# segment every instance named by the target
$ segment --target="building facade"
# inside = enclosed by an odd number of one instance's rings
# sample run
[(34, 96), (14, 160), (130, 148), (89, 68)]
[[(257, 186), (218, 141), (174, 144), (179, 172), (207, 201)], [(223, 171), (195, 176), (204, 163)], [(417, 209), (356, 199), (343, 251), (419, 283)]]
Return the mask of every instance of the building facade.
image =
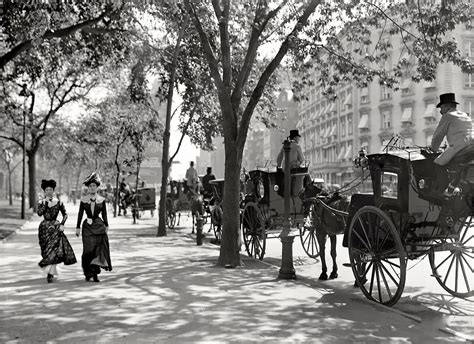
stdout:
[[(404, 76), (397, 91), (382, 86), (376, 81), (361, 89), (349, 84), (341, 84), (334, 99), (330, 100), (324, 97), (317, 85), (306, 89), (303, 93), (307, 100), (300, 102), (298, 108), (299, 117), (298, 128), (308, 144), (303, 148), (305, 155), (310, 161), (310, 172), (313, 177), (321, 177), (329, 184), (344, 184), (354, 178), (358, 172), (352, 169), (352, 160), (357, 156), (359, 149), (365, 149), (369, 154), (379, 152), (395, 134), (403, 137), (406, 145), (428, 146), (440, 117), (439, 109), (435, 108), (441, 93), (454, 92), (459, 103), (458, 109), (474, 115), (474, 74), (463, 74), (460, 68), (450, 64), (444, 64), (438, 67), (435, 81), (414, 83), (408, 71)], [(456, 39), (466, 58), (474, 59), (474, 32), (460, 26), (451, 35)], [(383, 38), (391, 40), (392, 49), (386, 62), (386, 66), (394, 65), (400, 58), (406, 58), (413, 66), (415, 57), (409, 57), (404, 51), (403, 43), (399, 37), (388, 36)], [(313, 75), (317, 81), (317, 74)]]

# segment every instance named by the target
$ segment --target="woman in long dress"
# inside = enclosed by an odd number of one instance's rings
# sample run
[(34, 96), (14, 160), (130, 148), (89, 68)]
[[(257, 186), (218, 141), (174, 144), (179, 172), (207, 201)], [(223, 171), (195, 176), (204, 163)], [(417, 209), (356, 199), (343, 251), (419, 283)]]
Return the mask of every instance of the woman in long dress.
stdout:
[(101, 268), (107, 271), (111, 271), (112, 269), (108, 237), (108, 224), (105, 198), (97, 194), (98, 187), (100, 186), (100, 179), (96, 172), (87, 177), (83, 183), (88, 189), (88, 194), (81, 198), (76, 229), (76, 234), (79, 238), (81, 234), (81, 221), (85, 212), (87, 218), (82, 222), (82, 239), (83, 245), (82, 266), (86, 281), (100, 282), (97, 275), (101, 273)]
[[(38, 203), (37, 212), (38, 216), (44, 216), (44, 220), (40, 223), (38, 235), (42, 258), (38, 265), (47, 273), (47, 282), (51, 283), (58, 274), (57, 269), (57, 264), (62, 263), (66, 265), (70, 265), (77, 262), (74, 252), (67, 238), (64, 233), (64, 225), (67, 219), (67, 215), (65, 207), (62, 201), (55, 197), (54, 192), (56, 185), (55, 180), (42, 180), (41, 187), (44, 192), (44, 198), (40, 199)], [(61, 211), (62, 217), (62, 221), (58, 223), (57, 218)]]

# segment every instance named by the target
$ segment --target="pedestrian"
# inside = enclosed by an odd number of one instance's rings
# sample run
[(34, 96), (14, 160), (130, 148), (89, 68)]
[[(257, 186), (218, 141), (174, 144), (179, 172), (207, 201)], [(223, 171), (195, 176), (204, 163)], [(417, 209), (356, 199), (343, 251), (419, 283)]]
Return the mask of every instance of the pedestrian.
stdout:
[[(57, 198), (54, 194), (54, 190), (56, 186), (56, 181), (52, 180), (42, 180), (41, 187), (44, 193), (38, 202), (37, 214), (44, 217), (39, 226), (39, 230), (38, 234), (41, 251), (42, 259), (39, 263), (39, 265), (47, 275), (47, 283), (53, 282), (54, 276), (58, 276), (57, 268), (57, 264), (63, 263), (68, 266), (77, 262), (74, 252), (64, 232), (64, 225), (68, 217), (65, 208), (64, 203)], [(58, 223), (57, 218), (60, 211), (62, 216), (62, 221)]]
[(76, 230), (76, 236), (81, 236), (81, 222), (85, 211), (86, 217), (82, 224), (82, 239), (83, 245), (82, 266), (86, 281), (100, 282), (97, 276), (101, 273), (101, 268), (107, 271), (112, 271), (108, 235), (108, 226), (107, 213), (105, 199), (97, 194), (97, 190), (100, 185), (100, 179), (97, 173), (94, 172), (86, 178), (83, 183), (88, 189), (88, 194), (81, 199)]

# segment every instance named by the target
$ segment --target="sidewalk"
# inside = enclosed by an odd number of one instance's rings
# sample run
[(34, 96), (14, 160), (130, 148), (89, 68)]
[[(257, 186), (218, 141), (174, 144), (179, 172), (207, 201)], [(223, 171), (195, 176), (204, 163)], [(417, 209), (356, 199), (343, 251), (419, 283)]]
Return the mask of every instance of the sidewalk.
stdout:
[(0, 242), (7, 240), (15, 235), (16, 231), (21, 228), (22, 225), (25, 224), (32, 215), (32, 211), (29, 209), (25, 209), (25, 219), (20, 219), (21, 211), (21, 200), (13, 200), (13, 204), (9, 206), (9, 201), (1, 198), (0, 203)]
[(314, 278), (300, 278), (294, 281), (277, 280), (278, 267), (244, 257), (245, 268), (225, 269), (215, 266), (220, 248), (207, 242), (198, 247), (190, 234), (190, 221), (184, 217), (185, 224), (174, 230), (168, 230), (168, 237), (156, 237), (157, 218), (151, 219), (149, 212), (134, 226), (130, 216), (113, 218), (110, 214), (110, 229), (109, 233), (113, 271), (100, 274), (101, 283), (84, 282), (80, 262), (82, 247), (81, 239), (74, 236), (77, 209), (71, 204), (67, 204), (69, 216), (65, 231), (74, 249), (79, 263), (68, 267), (59, 266), (60, 278), (49, 285), (37, 264), (40, 259), (40, 252), (37, 240), (38, 216), (34, 215), (13, 238), (0, 245), (0, 343), (225, 343), (230, 342), (251, 343), (433, 343), (466, 342), (457, 338), (431, 328), (429, 324), (420, 324), (402, 315), (365, 300), (351, 291), (336, 290)]

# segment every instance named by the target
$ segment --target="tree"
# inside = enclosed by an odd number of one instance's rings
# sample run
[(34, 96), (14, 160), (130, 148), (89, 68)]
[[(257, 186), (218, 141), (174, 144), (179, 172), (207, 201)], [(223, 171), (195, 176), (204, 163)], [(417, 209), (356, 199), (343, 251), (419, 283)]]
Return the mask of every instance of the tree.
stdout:
[[(369, 82), (378, 76), (384, 81), (399, 78), (399, 74), (390, 75), (381, 68), (369, 68), (367, 62), (357, 60), (349, 50), (345, 55), (331, 49), (331, 44), (326, 48), (322, 39), (336, 46), (341, 31), (336, 27), (344, 23), (353, 24), (347, 32), (349, 39), (368, 44), (364, 25), (377, 26), (388, 15), (384, 8), (374, 6), (371, 2), (349, 2), (340, 0), (329, 2), (319, 0), (273, 3), (261, 0), (255, 3), (232, 3), (228, 0), (213, 0), (212, 5), (184, 0), (186, 7), (198, 34), (216, 89), (221, 110), (225, 145), (225, 197), (223, 205), (224, 216), (222, 242), (218, 264), (236, 266), (241, 264), (238, 243), (239, 221), (239, 173), (247, 134), (252, 116), (264, 93), (269, 80), (288, 53), (294, 54), (294, 60), (301, 67), (307, 65), (311, 58), (316, 62), (312, 66), (316, 67), (321, 55), (321, 48), (325, 49), (331, 65), (321, 71), (322, 79), (328, 76), (336, 60), (343, 71), (363, 82)], [(418, 23), (424, 39), (414, 40), (414, 44), (422, 44), (414, 52), (427, 57), (418, 61), (420, 73), (423, 77), (430, 77), (430, 65), (435, 66), (441, 61), (463, 62), (455, 57), (460, 55), (453, 42), (443, 42), (442, 35), (467, 17), (460, 12), (467, 9), (463, 6), (446, 6), (441, 9), (434, 6), (422, 8), (410, 2), (410, 5), (402, 4), (390, 7), (407, 23)], [(255, 62), (262, 59), (262, 51), (270, 41), (278, 47), (262, 69)], [(395, 25), (390, 34), (405, 34), (406, 29)], [(428, 24), (423, 18), (434, 18)], [(473, 70), (464, 64), (463, 68)], [(396, 83), (388, 82), (389, 87)]]
[(0, 157), (7, 167), (8, 177), (8, 190), (7, 197), (9, 201), (9, 205), (13, 205), (12, 194), (12, 175), (17, 166), (21, 163), (22, 160), (14, 159), (18, 157), (19, 148), (13, 145), (11, 146), (3, 146)]

